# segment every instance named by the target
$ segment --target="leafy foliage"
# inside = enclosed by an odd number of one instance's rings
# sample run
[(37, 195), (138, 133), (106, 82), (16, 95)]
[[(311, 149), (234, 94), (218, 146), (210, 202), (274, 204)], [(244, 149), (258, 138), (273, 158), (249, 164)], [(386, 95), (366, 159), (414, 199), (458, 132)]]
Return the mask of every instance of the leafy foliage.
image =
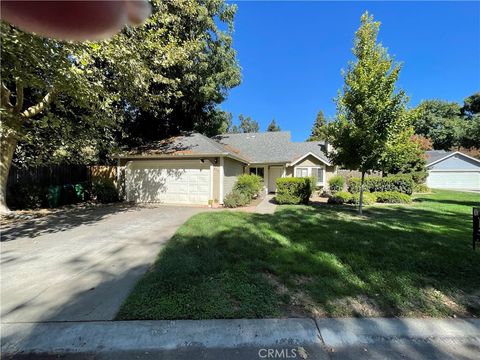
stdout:
[(339, 175), (333, 175), (328, 181), (329, 188), (330, 190), (333, 194), (339, 191), (342, 191), (344, 187), (345, 183), (345, 179), (343, 176)]
[(308, 204), (310, 196), (311, 196), (313, 187), (312, 183), (312, 179), (309, 177), (300, 178), (296, 177), (288, 177), (284, 178), (277, 178), (276, 183), (277, 192), (275, 198), (275, 199), (278, 204)]
[(118, 191), (113, 183), (110, 179), (100, 179), (93, 183), (92, 191), (95, 198), (99, 203), (108, 203), (117, 202), (119, 199)]
[(224, 207), (230, 208), (234, 208), (244, 206), (248, 204), (251, 200), (246, 194), (241, 192), (241, 191), (234, 189), (233, 191), (228, 194), (224, 197)]
[[(364, 183), (364, 187), (367, 191), (371, 192), (375, 192), (396, 191), (410, 195), (413, 191), (414, 183), (410, 175), (404, 174), (406, 175), (399, 175), (384, 177), (369, 177), (365, 179)], [(350, 178), (348, 182), (348, 191), (352, 193), (359, 193), (361, 185), (361, 178)]]
[(382, 203), (411, 203), (411, 198), (409, 195), (395, 191), (388, 191), (384, 192), (376, 192), (373, 194), (377, 197), (377, 202)]
[(259, 194), (263, 187), (263, 180), (260, 176), (253, 174), (243, 174), (238, 177), (236, 182), (234, 186), (234, 190), (236, 190), (246, 195), (250, 199), (251, 199)]
[[(396, 137), (407, 130), (409, 121), (405, 109), (406, 97), (403, 91), (396, 91), (396, 84), (400, 72), (401, 66), (392, 59), (382, 45), (377, 43), (377, 39), (380, 23), (374, 21), (372, 16), (365, 12), (361, 18), (361, 25), (355, 36), (353, 53), (356, 58), (356, 62), (350, 62), (347, 70), (344, 74), (344, 87), (337, 99), (337, 112), (335, 120), (328, 125), (327, 132), (327, 139), (332, 145), (335, 151), (328, 154), (331, 160), (336, 164), (351, 170), (358, 170), (363, 174), (369, 171), (382, 169), (389, 143), (396, 143)], [(362, 213), (362, 200), (358, 210)]]
[(431, 191), (431, 190), (426, 184), (420, 183), (418, 183), (414, 185), (414, 192), (417, 193), (430, 193)]
[[(363, 194), (363, 198), (362, 200), (364, 205), (374, 205), (377, 200), (376, 193), (364, 192)], [(354, 193), (348, 201), (348, 203), (358, 205), (360, 202), (360, 193)]]
[(353, 195), (350, 193), (346, 191), (338, 191), (328, 198), (328, 203), (333, 204), (343, 204), (347, 203), (351, 200)]

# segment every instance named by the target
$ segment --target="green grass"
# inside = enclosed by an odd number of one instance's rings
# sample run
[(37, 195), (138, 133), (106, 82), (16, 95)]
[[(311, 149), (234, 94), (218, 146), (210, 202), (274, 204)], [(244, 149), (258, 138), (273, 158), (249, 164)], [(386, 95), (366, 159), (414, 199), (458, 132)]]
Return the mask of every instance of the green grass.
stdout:
[(471, 245), (471, 207), (480, 204), (480, 194), (445, 191), (438, 191), (433, 194), (416, 196), (412, 205), (381, 205), (367, 207), (364, 216), (358, 216), (354, 208), (335, 205), (278, 207), (275, 215), (268, 215), (236, 212), (213, 212), (196, 215), (184, 224), (161, 252), (156, 262), (138, 284), (121, 308), (117, 319), (176, 319), (247, 318), (293, 316), (431, 316), (435, 317), (480, 315), (480, 250), (473, 252)]

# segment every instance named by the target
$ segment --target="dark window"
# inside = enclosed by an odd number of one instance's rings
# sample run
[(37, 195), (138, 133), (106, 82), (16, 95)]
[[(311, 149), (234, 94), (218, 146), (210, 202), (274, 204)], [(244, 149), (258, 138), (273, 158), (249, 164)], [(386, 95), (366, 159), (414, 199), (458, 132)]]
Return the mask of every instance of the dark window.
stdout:
[(264, 178), (264, 168), (262, 167), (257, 167), (259, 168), (254, 167), (252, 168), (250, 168), (250, 174), (254, 174), (259, 176), (263, 178)]

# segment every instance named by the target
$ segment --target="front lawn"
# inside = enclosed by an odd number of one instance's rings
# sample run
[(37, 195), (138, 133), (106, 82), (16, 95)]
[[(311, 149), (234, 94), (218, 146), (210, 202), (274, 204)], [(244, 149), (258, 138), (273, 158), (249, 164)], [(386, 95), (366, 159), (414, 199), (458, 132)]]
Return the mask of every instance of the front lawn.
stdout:
[(196, 215), (183, 225), (160, 254), (156, 262), (131, 293), (118, 314), (117, 319), (177, 319), (244, 318), (294, 316), (456, 316), (480, 315), (480, 250), (473, 252), (471, 245), (471, 207), (480, 203), (480, 194), (445, 191), (437, 191), (433, 194), (416, 196), (413, 205), (382, 205), (367, 207), (363, 217), (358, 216), (354, 208), (335, 205), (279, 207), (274, 215), (219, 211)]

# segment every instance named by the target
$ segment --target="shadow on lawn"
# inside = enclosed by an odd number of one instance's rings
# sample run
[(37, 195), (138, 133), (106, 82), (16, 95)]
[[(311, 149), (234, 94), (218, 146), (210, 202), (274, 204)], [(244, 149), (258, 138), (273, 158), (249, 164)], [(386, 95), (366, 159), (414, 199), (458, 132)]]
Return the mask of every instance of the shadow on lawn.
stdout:
[[(434, 316), (480, 314), (479, 299), (468, 297), (480, 288), (477, 266), (480, 262), (480, 253), (471, 251), (469, 218), (460, 212), (438, 212), (411, 207), (376, 207), (367, 209), (363, 217), (357, 216), (354, 208), (323, 206), (319, 208), (300, 206), (280, 208), (274, 215), (225, 212), (198, 215), (190, 220), (171, 240), (152, 269), (139, 283), (118, 314), (120, 319), (157, 319), (267, 317), (292, 314), (281, 312), (288, 304), (304, 300), (317, 309), (319, 314), (331, 316), (357, 316), (369, 314), (388, 316), (430, 315)], [(358, 297), (366, 299), (359, 307), (354, 306)]]

